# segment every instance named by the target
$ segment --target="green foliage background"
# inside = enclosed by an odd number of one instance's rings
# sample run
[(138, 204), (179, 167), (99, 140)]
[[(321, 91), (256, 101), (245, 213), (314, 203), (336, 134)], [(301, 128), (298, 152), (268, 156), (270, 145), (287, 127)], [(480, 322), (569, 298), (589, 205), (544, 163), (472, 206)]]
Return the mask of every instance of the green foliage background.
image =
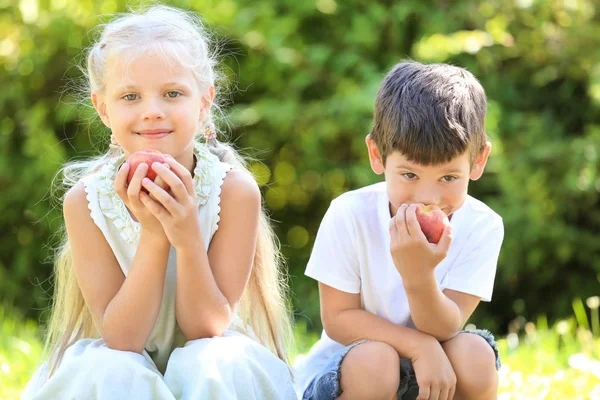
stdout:
[[(600, 6), (591, 0), (439, 1), (232, 0), (206, 1), (180, 0), (165, 3), (199, 12), (221, 43), (224, 71), (232, 82), (227, 111), (232, 142), (261, 161), (251, 164), (270, 210), (288, 262), (296, 316), (317, 331), (320, 326), (317, 284), (302, 275), (321, 219), (331, 200), (345, 191), (379, 181), (368, 166), (364, 137), (370, 130), (374, 97), (385, 73), (402, 58), (426, 62), (446, 62), (466, 67), (480, 79), (490, 99), (487, 129), (494, 147), (484, 178), (471, 184), (470, 191), (504, 217), (506, 234), (497, 274), (493, 303), (480, 305), (471, 322), (504, 333), (517, 315), (530, 320), (543, 313), (554, 319), (570, 315), (572, 299), (597, 295), (600, 278), (600, 18)], [(134, 3), (121, 1), (29, 0), (0, 0), (0, 210), (0, 302), (17, 305), (29, 318), (39, 318), (49, 301), (52, 266), (48, 261), (61, 221), (60, 205), (52, 201), (50, 186), (59, 166), (66, 161), (103, 151), (108, 143), (108, 131), (90, 121), (90, 110), (77, 105), (70, 89), (81, 73), (74, 66), (91, 39), (90, 29)]]

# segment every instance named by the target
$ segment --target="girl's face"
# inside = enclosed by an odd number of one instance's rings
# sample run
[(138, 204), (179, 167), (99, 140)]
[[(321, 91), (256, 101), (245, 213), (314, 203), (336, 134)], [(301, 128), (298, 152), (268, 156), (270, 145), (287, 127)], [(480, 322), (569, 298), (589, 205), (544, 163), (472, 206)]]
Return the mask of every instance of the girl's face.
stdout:
[(105, 125), (110, 128), (116, 140), (124, 149), (126, 156), (138, 150), (153, 149), (169, 154), (191, 171), (193, 165), (193, 141), (201, 123), (209, 110), (214, 93), (214, 88), (210, 88), (207, 93), (201, 93), (196, 80), (190, 70), (176, 67), (174, 63), (168, 63), (160, 56), (152, 52), (140, 54), (133, 62), (115, 58), (109, 59), (106, 74), (106, 84), (104, 93), (93, 92), (92, 100)]

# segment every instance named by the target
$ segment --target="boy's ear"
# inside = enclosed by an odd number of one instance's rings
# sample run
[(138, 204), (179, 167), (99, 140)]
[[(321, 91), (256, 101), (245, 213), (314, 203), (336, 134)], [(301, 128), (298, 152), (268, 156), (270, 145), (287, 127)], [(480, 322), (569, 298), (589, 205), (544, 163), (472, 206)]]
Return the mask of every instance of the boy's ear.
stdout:
[(485, 167), (492, 147), (491, 142), (487, 141), (485, 146), (483, 150), (479, 154), (475, 162), (471, 169), (470, 176), (470, 180), (478, 180), (482, 176)]
[(381, 175), (385, 172), (385, 168), (381, 154), (379, 148), (371, 138), (368, 134), (365, 139), (368, 150), (371, 168), (377, 175)]
[(96, 92), (92, 92), (91, 96), (92, 102), (95, 108), (103, 123), (109, 128), (110, 128), (110, 121), (106, 111), (106, 105), (103, 100), (103, 96)]

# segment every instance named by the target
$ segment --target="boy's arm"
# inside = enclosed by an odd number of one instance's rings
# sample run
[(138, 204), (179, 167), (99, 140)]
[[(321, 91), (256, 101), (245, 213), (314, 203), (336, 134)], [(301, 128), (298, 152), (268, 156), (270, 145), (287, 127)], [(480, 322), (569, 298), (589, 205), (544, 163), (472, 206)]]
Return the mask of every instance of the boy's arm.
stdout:
[(439, 289), (435, 274), (435, 268), (446, 257), (452, 241), (451, 228), (446, 228), (437, 246), (429, 244), (421, 230), (415, 214), (415, 207), (402, 205), (390, 224), (390, 230), (392, 247), (391, 251), (396, 267), (401, 275), (406, 292), (413, 321), (418, 329), (432, 335), (441, 341), (449, 340), (458, 333), (475, 309), (482, 298), (489, 300), (499, 252), (503, 236), (503, 227), (500, 220), (495, 221), (479, 234), (478, 240), (473, 240), (470, 245), (461, 251), (462, 256), (452, 263), (456, 264), (450, 269), (446, 288), (443, 292)]
[(412, 359), (415, 355), (417, 347), (424, 342), (434, 339), (429, 335), (414, 329), (398, 325), (376, 315), (361, 309), (360, 295), (343, 292), (334, 288), (319, 282), (321, 316), (324, 329), (330, 338), (344, 345), (348, 345), (363, 340), (370, 340), (386, 343), (394, 347), (400, 356)]
[(480, 302), (479, 297), (447, 289), (442, 292), (439, 288), (434, 274), (426, 273), (422, 280), (413, 283), (405, 282), (405, 288), (409, 304), (412, 319), (417, 329), (434, 337), (438, 340), (443, 342), (457, 335)]
[(456, 377), (450, 362), (439, 342), (433, 337), (417, 330), (398, 325), (362, 309), (360, 295), (344, 292), (319, 282), (322, 321), (327, 335), (334, 340), (345, 345), (349, 345), (361, 340), (369, 340), (385, 343), (393, 347), (401, 357), (411, 359), (421, 394), (427, 398), (430, 390), (435, 393), (442, 389), (453, 393), (456, 382)]

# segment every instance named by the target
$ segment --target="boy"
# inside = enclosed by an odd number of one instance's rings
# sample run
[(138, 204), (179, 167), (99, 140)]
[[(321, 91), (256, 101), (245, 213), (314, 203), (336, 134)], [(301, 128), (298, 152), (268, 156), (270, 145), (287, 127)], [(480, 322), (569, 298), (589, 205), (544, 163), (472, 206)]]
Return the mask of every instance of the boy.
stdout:
[[(426, 65), (415, 62), (401, 62), (385, 78), (376, 98), (373, 129), (366, 139), (371, 167), (376, 174), (384, 174), (386, 181), (343, 194), (332, 202), (319, 229), (305, 274), (319, 281), (323, 335), (307, 356), (296, 364), (297, 389), (301, 398), (313, 400), (346, 399), (471, 399), (484, 400), (497, 398), (497, 369), (501, 365), (492, 335), (486, 331), (460, 331), (481, 300), (490, 301), (498, 257), (504, 233), (502, 218), (481, 202), (467, 195), (468, 182), (481, 177), (491, 149), (485, 131), (486, 99), (484, 90), (472, 74), (461, 68), (442, 64)], [(451, 220), (437, 245), (428, 243), (416, 218), (417, 204), (439, 207)]]

